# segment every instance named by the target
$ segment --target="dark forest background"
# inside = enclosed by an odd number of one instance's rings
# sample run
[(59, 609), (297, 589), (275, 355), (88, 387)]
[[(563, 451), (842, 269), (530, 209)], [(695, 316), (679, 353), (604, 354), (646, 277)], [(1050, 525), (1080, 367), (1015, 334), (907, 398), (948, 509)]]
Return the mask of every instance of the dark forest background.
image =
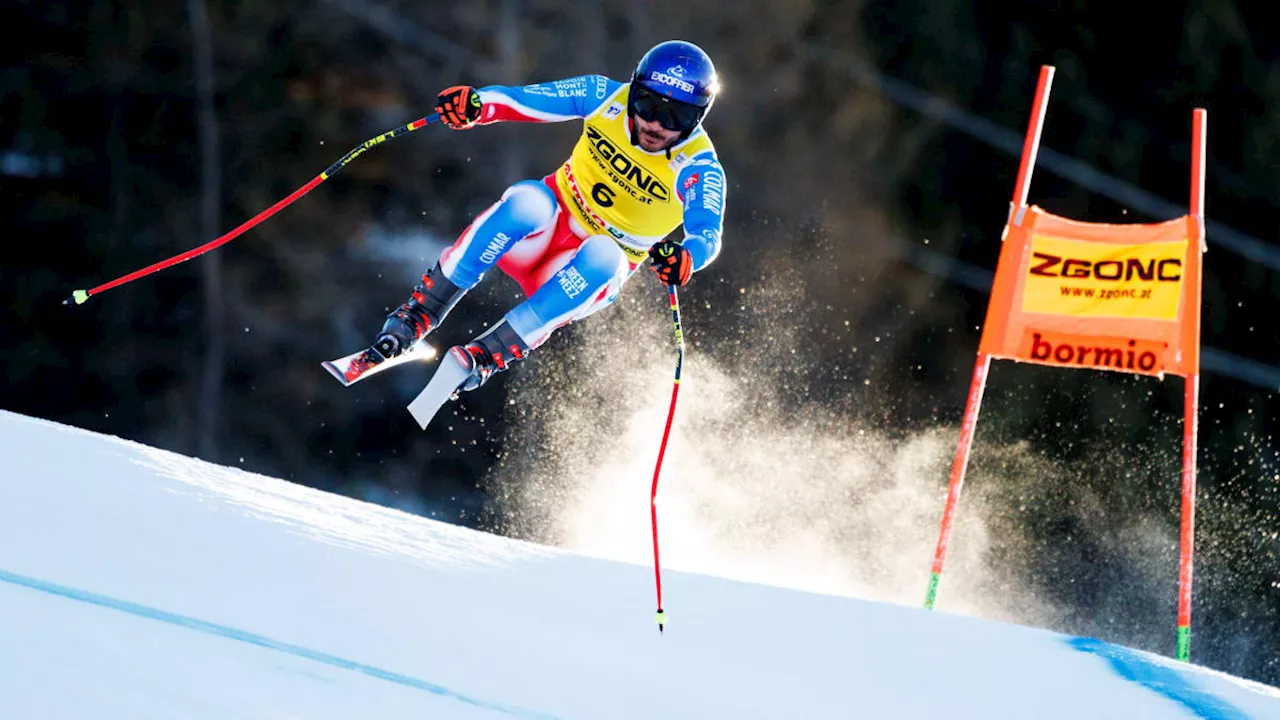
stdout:
[[(525, 535), (510, 499), (512, 444), (538, 416), (509, 411), (510, 403), (575, 403), (574, 364), (594, 362), (577, 327), (563, 330), (534, 360), (458, 404), (450, 420), (421, 433), (402, 407), (423, 384), (426, 370), (394, 372), (344, 391), (317, 364), (363, 346), (441, 248), (512, 181), (549, 173), (568, 153), (580, 125), (503, 125), (461, 133), (428, 127), (370, 152), (285, 211), (218, 251), (71, 307), (60, 304), (73, 289), (91, 286), (213, 239), (297, 188), (363, 140), (431, 112), (436, 91), (451, 84), (522, 84), (595, 71), (625, 80), (643, 50), (672, 36), (700, 43), (716, 61), (726, 89), (706, 121), (730, 180), (724, 254), (683, 292), (691, 359), (791, 371), (769, 396), (795, 417), (830, 417), (832, 434), (870, 425), (893, 437), (933, 431), (955, 438), (1018, 162), (983, 130), (1024, 131), (1040, 65), (1057, 67), (1043, 145), (1181, 208), (1187, 203), (1191, 109), (1209, 109), (1207, 216), (1256, 248), (1252, 256), (1208, 239), (1204, 299), (1199, 518), (1193, 654), (1198, 663), (1280, 685), (1280, 461), (1272, 426), (1278, 410), (1280, 166), (1280, 38), (1266, 2), (1171, 2), (1149, 6), (1140, 25), (1113, 3), (1059, 0), (1015, 3), (950, 0), (752, 2), (497, 0), (453, 3), (364, 0), (9, 1), (0, 10), (0, 321), (1, 407), (493, 531)], [(1016, 577), (1061, 610), (1047, 624), (1172, 655), (1176, 541), (1182, 382), (996, 363), (988, 387), (969, 484), (999, 511), (987, 520), (994, 556), (1016, 545)], [(1041, 167), (1032, 182), (1031, 201), (1065, 216), (1116, 223), (1167, 219)], [(1142, 570), (1118, 532), (1136, 518), (1157, 528), (1161, 602), (1156, 612), (1117, 600)], [(517, 301), (515, 284), (495, 276), (467, 299), (440, 334), (441, 344), (466, 340)], [(624, 312), (666, 322), (662, 289), (644, 273), (624, 291)], [(620, 353), (650, 338), (600, 314)], [(616, 390), (665, 397), (671, 382), (660, 371)], [(784, 278), (791, 284), (785, 306), (749, 291)], [(794, 331), (784, 343), (761, 335), (782, 320)], [(930, 479), (940, 514), (945, 472)], [(1036, 461), (1010, 465), (1010, 446)], [(929, 557), (919, 558), (921, 597)]]

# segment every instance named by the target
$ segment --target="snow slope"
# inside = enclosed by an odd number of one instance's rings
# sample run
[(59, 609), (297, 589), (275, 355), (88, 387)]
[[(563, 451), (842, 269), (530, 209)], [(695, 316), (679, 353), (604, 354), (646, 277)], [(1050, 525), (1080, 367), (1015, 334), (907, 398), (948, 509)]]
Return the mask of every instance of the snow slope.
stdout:
[(63, 718), (604, 718), (1280, 718), (1280, 690), (1091, 640), (965, 617), (681, 573), (663, 573), (668, 629), (660, 636), (653, 620), (652, 567), (605, 561), (483, 534), (73, 428), (0, 411), (0, 718), (53, 720)]

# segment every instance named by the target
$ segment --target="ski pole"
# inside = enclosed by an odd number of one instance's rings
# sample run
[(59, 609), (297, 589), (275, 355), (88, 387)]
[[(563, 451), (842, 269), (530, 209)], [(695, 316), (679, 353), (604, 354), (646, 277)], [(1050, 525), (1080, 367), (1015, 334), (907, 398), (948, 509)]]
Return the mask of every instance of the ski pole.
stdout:
[(353, 149), (309, 182), (231, 231), (205, 244), (92, 288), (75, 290), (63, 304), (81, 304), (97, 294), (199, 256), (229, 242), (286, 207), (335, 174), (367, 150), (388, 140), (413, 131), (438, 121), (438, 114), (432, 114), (371, 138)]
[(677, 350), (677, 359), (672, 394), (667, 418), (658, 455), (651, 488), (651, 515), (653, 535), (654, 564), (657, 600), (657, 608), (656, 619), (660, 633), (663, 632), (665, 621), (662, 599), (661, 577), (659, 557), (659, 545), (656, 503), (656, 496), (662, 464), (672, 425), (679, 390), (684, 351), (684, 344), (679, 309), (677, 286), (673, 284), (668, 286), (668, 290)]

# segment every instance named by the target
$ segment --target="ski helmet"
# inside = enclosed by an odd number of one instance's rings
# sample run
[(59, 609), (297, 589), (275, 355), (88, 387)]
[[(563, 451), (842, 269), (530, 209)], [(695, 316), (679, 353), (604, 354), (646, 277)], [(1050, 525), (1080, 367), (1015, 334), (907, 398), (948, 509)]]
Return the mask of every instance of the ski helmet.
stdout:
[(685, 139), (699, 126), (713, 102), (719, 90), (717, 75), (711, 59), (701, 48), (689, 42), (674, 40), (657, 44), (643, 56), (633, 73), (628, 100), (628, 113), (648, 121), (658, 121), (665, 129), (681, 131), (680, 139)]

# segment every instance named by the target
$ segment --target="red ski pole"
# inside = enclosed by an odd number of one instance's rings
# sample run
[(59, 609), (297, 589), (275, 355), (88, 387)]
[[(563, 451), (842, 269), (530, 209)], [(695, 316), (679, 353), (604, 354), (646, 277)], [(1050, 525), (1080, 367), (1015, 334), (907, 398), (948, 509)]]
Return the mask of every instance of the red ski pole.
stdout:
[(75, 290), (63, 304), (81, 304), (87, 301), (90, 297), (166, 268), (176, 265), (206, 253), (229, 242), (291, 204), (342, 169), (365, 151), (388, 140), (413, 131), (439, 120), (438, 114), (432, 114), (374, 137), (354, 148), (316, 177), (289, 195), (229, 232), (205, 244), (92, 288)]
[(656, 503), (656, 497), (662, 464), (672, 426), (679, 388), (684, 351), (682, 328), (680, 319), (677, 289), (676, 285), (669, 285), (668, 289), (677, 349), (677, 361), (669, 410), (653, 477), (651, 492), (651, 515), (653, 534), (654, 566), (657, 598), (657, 609), (656, 618), (660, 633), (664, 630), (665, 618), (662, 601), (661, 577), (659, 557), (659, 545)]

